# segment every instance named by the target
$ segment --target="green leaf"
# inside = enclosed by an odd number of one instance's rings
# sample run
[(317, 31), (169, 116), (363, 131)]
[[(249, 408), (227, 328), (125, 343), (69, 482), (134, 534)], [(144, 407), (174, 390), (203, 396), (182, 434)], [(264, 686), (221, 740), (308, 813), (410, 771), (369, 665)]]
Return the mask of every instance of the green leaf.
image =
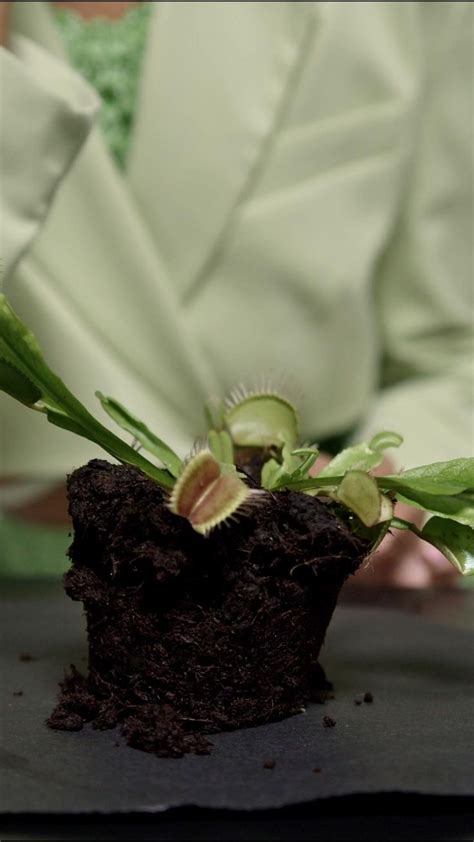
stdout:
[(412, 531), (416, 535), (439, 549), (458, 571), (464, 575), (474, 575), (474, 530), (469, 527), (448, 519), (436, 516), (429, 519), (423, 529), (419, 530), (414, 523), (394, 516), (390, 522), (390, 528)]
[(170, 447), (153, 433), (147, 426), (116, 400), (110, 397), (105, 396), (97, 390), (96, 395), (99, 399), (104, 410), (122, 429), (133, 435), (143, 448), (154, 455), (170, 472), (174, 477), (178, 476), (182, 468), (183, 462)]
[(281, 464), (275, 459), (271, 458), (262, 466), (261, 479), (262, 487), (268, 490), (273, 490), (278, 487), (286, 487), (291, 483), (303, 480), (307, 477), (310, 469), (318, 457), (319, 451), (313, 448), (304, 447), (293, 450), (285, 444), (281, 451), (283, 460)]
[[(91, 438), (87, 430), (80, 423), (61, 412), (53, 409), (46, 409), (45, 411), (49, 422), (53, 425), (91, 441), (98, 443), (93, 439)], [(106, 451), (112, 456), (120, 461), (124, 461), (121, 457), (123, 454), (114, 448), (110, 443)]]
[(383, 457), (380, 452), (372, 450), (367, 443), (362, 443), (345, 449), (335, 456), (328, 464), (318, 475), (318, 478), (324, 478), (328, 476), (335, 476), (342, 475), (349, 470), (369, 470), (381, 464)]
[(370, 548), (370, 555), (373, 555), (389, 531), (393, 523), (393, 519), (388, 519), (371, 527), (367, 527), (357, 518), (352, 518), (349, 524), (352, 533), (364, 540), (367, 541)]
[(474, 459), (458, 459), (419, 467), (395, 476), (380, 477), (378, 481), (380, 486), (395, 493), (398, 498), (419, 508), (435, 514), (440, 518), (450, 520), (469, 527), (474, 527)]
[(431, 517), (421, 531), (421, 537), (439, 549), (461, 574), (466, 576), (474, 574), (474, 531), (469, 527), (440, 517)]
[(293, 445), (286, 441), (281, 448), (281, 460), (282, 466), (285, 472), (289, 475), (291, 475), (293, 471), (297, 469), (301, 463), (301, 460), (293, 455)]
[(170, 497), (170, 508), (172, 512), (187, 519), (195, 531), (204, 535), (233, 516), (242, 505), (250, 500), (257, 492), (252, 492), (235, 471), (231, 472), (225, 470), (226, 466), (221, 464), (210, 451), (205, 450), (197, 453), (185, 465), (174, 487)]
[(304, 492), (310, 492), (316, 495), (320, 491), (324, 493), (326, 489), (336, 489), (345, 477), (342, 475), (337, 476), (321, 477), (319, 473), (316, 477), (306, 477), (302, 479), (294, 480), (288, 475), (285, 482), (279, 481), (274, 490), (285, 489)]
[(78, 421), (55, 409), (46, 408), (46, 414), (49, 422), (59, 427), (82, 437), (98, 445), (121, 463), (133, 465), (140, 469), (143, 473), (163, 487), (171, 489), (174, 484), (174, 480), (168, 472), (160, 469), (139, 454), (120, 439), (112, 434), (102, 438), (96, 433), (92, 433)]
[(429, 494), (415, 490), (401, 487), (396, 489), (396, 495), (398, 499), (425, 511), (450, 519), (474, 528), (474, 500), (473, 496), (467, 493), (463, 493), (455, 495), (447, 495)]
[(390, 528), (394, 528), (405, 531), (409, 530), (414, 531), (419, 535), (421, 535), (420, 531), (410, 522), (400, 518), (393, 516), (390, 522)]
[(432, 494), (454, 495), (467, 490), (474, 490), (474, 458), (461, 458), (450, 461), (435, 463), (408, 470), (398, 475), (389, 475), (383, 479), (391, 482), (391, 487), (396, 489), (402, 487)]
[(264, 489), (271, 490), (277, 484), (280, 472), (282, 467), (279, 462), (272, 458), (267, 461), (262, 465), (261, 474), (261, 485)]
[(289, 481), (290, 477), (286, 471), (284, 465), (280, 464), (277, 460), (271, 458), (263, 464), (261, 472), (261, 484), (263, 488), (270, 491), (273, 490), (281, 484), (285, 485)]
[(304, 457), (300, 464), (293, 471), (290, 478), (296, 480), (305, 478), (316, 461), (319, 455), (319, 451), (314, 448), (298, 448), (291, 452), (291, 457)]
[(224, 402), (216, 398), (211, 398), (204, 403), (204, 412), (207, 426), (209, 430), (223, 431), (225, 425), (225, 413)]
[(4, 295), (0, 293), (0, 355), (22, 373), (36, 388), (44, 402), (49, 405), (78, 418), (82, 418), (85, 425), (97, 423), (82, 404), (76, 399), (57, 375), (51, 371), (44, 360), (41, 350), (34, 335), (18, 318), (8, 303)]
[(234, 456), (232, 439), (227, 431), (217, 431), (213, 429), (208, 432), (208, 444), (211, 452), (220, 463), (230, 464), (234, 465)]
[(15, 399), (28, 406), (35, 404), (41, 397), (41, 393), (39, 389), (15, 367), (5, 360), (0, 359), (0, 390), (5, 392)]
[(393, 507), (390, 501), (382, 495), (374, 478), (362, 471), (349, 471), (345, 475), (336, 492), (337, 499), (357, 515), (365, 526), (371, 527), (383, 521), (389, 520), (393, 515)]
[(403, 442), (403, 437), (398, 433), (391, 431), (382, 431), (373, 436), (373, 437), (369, 443), (369, 448), (375, 451), (382, 451), (389, 448), (398, 448)]
[(157, 468), (97, 421), (69, 390), (59, 377), (47, 365), (35, 336), (18, 317), (9, 304), (5, 296), (0, 293), (0, 357), (17, 370), (32, 384), (44, 405), (44, 409), (52, 423), (79, 434), (101, 447), (120, 461), (137, 467), (161, 485), (172, 488), (173, 481), (168, 473)]
[(89, 439), (87, 431), (82, 427), (80, 423), (72, 419), (63, 413), (54, 409), (46, 409), (45, 411), (49, 422), (54, 425), (60, 428), (76, 434), (84, 438)]
[(239, 391), (228, 406), (225, 413), (225, 423), (234, 443), (241, 447), (256, 447), (267, 448), (272, 446), (281, 447), (286, 444), (293, 448), (298, 440), (298, 417), (295, 409), (287, 400), (276, 394), (250, 394), (246, 396)]
[(318, 477), (324, 477), (341, 475), (350, 470), (357, 470), (368, 471), (380, 465), (383, 460), (383, 451), (388, 448), (400, 446), (403, 440), (399, 434), (389, 431), (385, 431), (378, 434), (371, 439), (370, 443), (363, 442), (347, 448), (342, 451), (333, 458), (329, 463), (318, 475)]

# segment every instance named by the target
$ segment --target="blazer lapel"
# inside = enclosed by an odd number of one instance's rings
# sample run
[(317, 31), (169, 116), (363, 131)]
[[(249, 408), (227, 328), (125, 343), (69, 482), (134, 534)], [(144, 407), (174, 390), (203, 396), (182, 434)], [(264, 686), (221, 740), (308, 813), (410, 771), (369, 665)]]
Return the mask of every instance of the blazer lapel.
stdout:
[[(144, 393), (168, 409), (171, 442), (179, 419), (190, 419), (189, 428), (200, 429), (202, 399), (216, 391), (212, 373), (204, 361), (196, 340), (188, 329), (159, 251), (156, 239), (152, 237), (131, 195), (126, 182), (112, 160), (100, 130), (95, 128), (57, 195), (43, 230), (29, 253), (21, 262), (20, 270), (25, 278), (41, 274), (46, 284), (54, 289), (54, 298), (65, 302), (64, 306), (84, 328), (81, 341), (93, 336), (102, 356), (123, 367), (123, 382), (128, 372)], [(15, 32), (30, 38), (58, 57), (67, 60), (62, 42), (46, 3), (15, 3), (13, 20)], [(117, 389), (115, 396), (120, 398), (120, 377), (101, 388)]]
[(270, 2), (200, 3), (158, 3), (151, 26), (142, 75), (141, 96), (127, 172), (129, 186), (159, 248), (180, 300), (188, 300), (198, 289), (209, 262), (229, 229), (234, 211), (250, 186), (286, 106), (304, 51), (305, 40), (310, 38), (315, 17), (313, 3)]
[[(55, 301), (61, 301), (82, 327), (77, 345), (77, 358), (88, 335), (95, 337), (104, 357), (131, 374), (145, 396), (168, 408), (167, 431), (184, 424), (198, 430), (201, 400), (218, 390), (217, 375), (194, 334), (183, 302), (198, 291), (208, 263), (226, 237), (241, 199), (245, 197), (286, 106), (304, 53), (305, 38), (312, 32), (313, 3), (156, 3), (142, 73), (141, 94), (130, 158), (125, 180), (114, 166), (100, 132), (96, 129), (58, 194), (45, 228), (23, 265), (24, 276), (42, 273)], [(63, 46), (45, 3), (16, 3), (14, 28), (64, 58)], [(126, 402), (118, 382), (110, 378), (110, 392)]]

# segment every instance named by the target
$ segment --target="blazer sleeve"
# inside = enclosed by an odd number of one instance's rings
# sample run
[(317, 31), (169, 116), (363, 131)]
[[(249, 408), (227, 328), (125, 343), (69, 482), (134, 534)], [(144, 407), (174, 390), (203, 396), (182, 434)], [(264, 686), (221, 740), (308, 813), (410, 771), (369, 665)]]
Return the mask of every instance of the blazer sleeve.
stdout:
[(397, 229), (380, 265), (375, 281), (375, 298), (383, 357), (380, 391), (364, 427), (357, 432), (357, 438), (365, 438), (380, 429), (394, 429), (405, 435), (405, 441), (397, 457), (401, 467), (472, 455), (474, 442), (473, 253), (472, 224), (473, 218), (472, 58), (473, 8), (470, 3), (425, 3), (430, 16), (431, 35), (425, 61), (426, 75), (419, 111), (420, 118), (416, 152)]
[(1, 186), (0, 251), (3, 267), (3, 279), (7, 278), (34, 238), (47, 214), (55, 193), (87, 136), (99, 107), (99, 99), (93, 90), (73, 71), (65, 64), (28, 39), (17, 36), (11, 38), (11, 49), (0, 48), (1, 121), (0, 142), (0, 178)]

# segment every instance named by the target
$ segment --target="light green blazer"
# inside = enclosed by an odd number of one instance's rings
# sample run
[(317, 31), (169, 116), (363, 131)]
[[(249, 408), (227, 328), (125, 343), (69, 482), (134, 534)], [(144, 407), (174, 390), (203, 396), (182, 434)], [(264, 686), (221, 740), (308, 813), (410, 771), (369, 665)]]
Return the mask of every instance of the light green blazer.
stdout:
[[(239, 380), (251, 385), (265, 375), (292, 394), (302, 407), (303, 435), (315, 441), (351, 428), (357, 438), (382, 428), (396, 429), (406, 436), (399, 460), (406, 465), (470, 454), (473, 445), (472, 266), (472, 6), (468, 3), (302, 3), (286, 2), (156, 3), (148, 38), (131, 152), (124, 176), (116, 168), (96, 127), (85, 142), (97, 106), (95, 96), (67, 65), (59, 37), (45, 3), (15, 3), (13, 54), (2, 51), (2, 179), (5, 204), (2, 244), (6, 273), (5, 288), (14, 306), (39, 336), (48, 360), (89, 408), (101, 413), (93, 393), (97, 388), (118, 398), (184, 454), (202, 429), (201, 404), (208, 395), (224, 393)], [(3, 471), (49, 476), (62, 474), (98, 453), (93, 447), (3, 399)]]

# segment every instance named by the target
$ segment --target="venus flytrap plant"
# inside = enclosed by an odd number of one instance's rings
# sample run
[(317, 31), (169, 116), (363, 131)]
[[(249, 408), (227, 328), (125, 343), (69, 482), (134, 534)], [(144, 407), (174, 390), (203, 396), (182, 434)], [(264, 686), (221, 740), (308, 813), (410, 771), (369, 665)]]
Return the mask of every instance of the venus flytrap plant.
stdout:
[[(176, 453), (118, 401), (97, 393), (102, 406), (109, 417), (160, 464), (151, 461), (100, 423), (74, 396), (46, 363), (35, 337), (14, 313), (4, 295), (0, 295), (0, 389), (33, 410), (44, 413), (49, 422), (92, 441), (122, 463), (135, 466), (169, 493), (169, 506), (172, 512), (187, 519), (195, 531), (203, 535), (244, 511), (253, 501), (267, 499), (271, 504), (271, 494), (286, 490), (327, 497), (346, 509), (356, 528), (364, 528), (375, 547), (388, 529), (408, 529), (441, 550), (456, 568), (465, 575), (474, 574), (474, 459), (460, 459), (424, 466), (394, 475), (373, 477), (370, 472), (382, 463), (385, 449), (401, 445), (402, 437), (394, 432), (382, 432), (367, 442), (344, 449), (314, 478), (309, 473), (318, 455), (317, 447), (304, 447), (299, 444), (299, 424), (297, 412), (289, 401), (268, 389), (247, 391), (240, 387), (233, 391), (228, 402), (207, 405), (208, 433), (207, 447), (183, 462)], [(237, 468), (240, 453), (250, 449), (262, 455), (261, 489), (250, 488)], [(433, 515), (421, 530), (413, 523), (401, 520), (393, 514), (396, 500), (407, 502)]]
[(44, 413), (50, 422), (79, 435), (99, 445), (120, 462), (137, 467), (164, 489), (171, 490), (170, 507), (173, 512), (187, 518), (197, 532), (207, 534), (212, 528), (225, 521), (246, 502), (257, 496), (242, 480), (233, 463), (233, 444), (229, 433), (225, 431), (210, 431), (209, 444), (216, 456), (209, 451), (198, 452), (185, 464), (173, 450), (119, 402), (97, 391), (97, 395), (107, 415), (160, 462), (163, 468), (156, 465), (97, 421), (47, 365), (35, 337), (16, 315), (8, 303), (4, 295), (0, 295), (0, 389), (33, 410)]
[[(368, 472), (382, 463), (385, 449), (400, 446), (403, 440), (399, 434), (386, 431), (375, 435), (369, 443), (364, 442), (345, 449), (335, 456), (318, 475), (315, 482), (303, 490), (309, 494), (330, 497), (355, 513), (365, 526), (372, 527), (390, 520), (393, 516), (393, 500), (388, 496), (381, 493), (375, 480)], [(294, 487), (297, 482), (306, 483), (310, 478), (305, 464), (300, 469), (281, 479), (275, 486), (275, 490), (282, 487)], [(338, 474), (342, 478), (332, 481)]]
[(234, 466), (234, 449), (232, 439), (229, 433), (225, 430), (217, 431), (214, 429), (210, 429), (208, 436), (208, 443), (209, 449), (212, 453), (217, 461), (225, 464)]
[[(253, 433), (243, 439), (254, 447), (267, 448), (269, 441), (268, 430), (273, 430), (272, 445), (280, 448), (277, 454), (269, 456), (262, 466), (261, 486), (271, 492), (290, 490), (328, 497), (352, 512), (366, 529), (372, 530), (374, 548), (389, 529), (408, 530), (437, 547), (463, 575), (474, 575), (474, 459), (460, 459), (420, 467), (393, 475), (374, 477), (370, 472), (382, 463), (385, 449), (401, 446), (403, 439), (400, 434), (390, 431), (379, 432), (368, 442), (361, 442), (338, 453), (314, 479), (308, 474), (318, 455), (317, 448), (297, 448), (298, 418), (293, 408), (294, 418), (285, 425), (280, 422), (280, 396), (266, 392), (264, 396), (257, 393), (246, 393), (240, 388), (230, 402), (231, 415), (224, 417), (233, 438), (232, 422), (242, 417)], [(394, 515), (395, 501), (406, 502), (433, 515), (421, 530), (413, 523), (401, 520)], [(254, 412), (258, 417), (258, 424), (251, 428), (251, 419)], [(240, 428), (237, 423), (236, 433), (240, 438)], [(285, 418), (293, 418), (289, 410)], [(266, 431), (259, 439), (259, 430)]]
[(284, 446), (296, 447), (299, 435), (298, 430), (299, 425), (297, 412), (290, 402), (283, 397), (270, 391), (247, 390), (241, 384), (232, 391), (230, 397), (225, 403), (223, 420), (235, 446), (240, 447), (248, 447), (269, 448), (273, 446), (280, 448)]
[(169, 507), (173, 513), (186, 518), (197, 532), (206, 535), (214, 528), (224, 523), (246, 504), (256, 499), (260, 492), (251, 489), (242, 481), (234, 466), (218, 461), (210, 450), (202, 450), (192, 457), (183, 470), (174, 486), (170, 496)]
[(224, 402), (220, 411), (223, 426), (228, 432), (237, 452), (250, 448), (257, 448), (265, 453), (266, 458), (262, 469), (261, 480), (262, 487), (269, 491), (279, 483), (296, 471), (300, 471), (304, 462), (308, 470), (317, 458), (318, 452), (314, 450), (297, 448), (299, 436), (299, 421), (297, 412), (291, 403), (284, 397), (267, 386), (263, 388), (246, 389), (242, 384), (233, 389), (228, 399)]
[(179, 476), (184, 464), (173, 450), (160, 439), (142, 422), (126, 409), (122, 404), (110, 397), (106, 397), (100, 392), (95, 392), (103, 408), (109, 416), (124, 430), (130, 433), (139, 444), (158, 459), (175, 479)]
[[(374, 526), (378, 523), (386, 523), (386, 529), (408, 529), (419, 537), (438, 548), (463, 575), (474, 575), (474, 458), (431, 464), (395, 475), (373, 477), (369, 474), (358, 470), (350, 470), (338, 476), (319, 476), (286, 483), (285, 487), (294, 491), (315, 492), (320, 496), (327, 496), (340, 502), (356, 514), (365, 526)], [(421, 530), (413, 523), (401, 520), (393, 515), (390, 504), (397, 500), (406, 502), (432, 515)], [(370, 488), (363, 477), (368, 477), (371, 482)], [(424, 491), (425, 486), (429, 488), (429, 492)]]
[(165, 488), (171, 488), (174, 483), (172, 475), (156, 466), (101, 424), (92, 415), (75, 397), (61, 380), (49, 367), (44, 359), (39, 345), (34, 335), (21, 321), (10, 306), (4, 295), (0, 295), (0, 388), (12, 397), (19, 400), (31, 409), (45, 414), (49, 422), (87, 439), (100, 446), (120, 462), (136, 466), (152, 479)]

